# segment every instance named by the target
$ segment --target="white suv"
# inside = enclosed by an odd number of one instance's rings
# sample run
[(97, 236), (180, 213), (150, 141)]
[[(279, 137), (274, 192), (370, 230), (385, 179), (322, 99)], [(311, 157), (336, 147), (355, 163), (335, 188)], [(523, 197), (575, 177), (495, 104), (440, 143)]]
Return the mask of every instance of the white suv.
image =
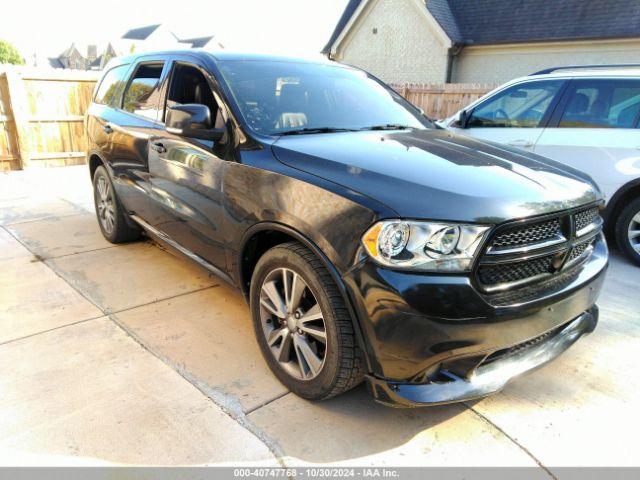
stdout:
[(635, 262), (640, 263), (640, 66), (631, 65), (567, 67), (545, 70), (526, 77), (515, 79), (494, 90), (451, 117), (439, 123), (445, 128), (470, 136), (506, 144), (548, 157), (587, 173), (596, 181), (608, 200), (605, 215), (608, 233), (614, 235), (622, 251)]

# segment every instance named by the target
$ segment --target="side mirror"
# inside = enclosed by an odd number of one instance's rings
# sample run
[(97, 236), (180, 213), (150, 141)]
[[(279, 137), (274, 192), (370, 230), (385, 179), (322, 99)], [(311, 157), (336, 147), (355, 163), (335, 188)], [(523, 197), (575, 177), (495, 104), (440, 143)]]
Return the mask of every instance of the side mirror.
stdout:
[(460, 128), (464, 129), (467, 128), (468, 122), (470, 117), (470, 113), (466, 110), (461, 110), (458, 114), (456, 119), (454, 123)]
[(184, 104), (182, 105), (176, 105), (167, 109), (165, 122), (167, 131), (174, 134), (198, 139), (218, 141), (224, 136), (224, 129), (214, 129), (212, 122), (210, 109), (206, 105), (198, 104)]

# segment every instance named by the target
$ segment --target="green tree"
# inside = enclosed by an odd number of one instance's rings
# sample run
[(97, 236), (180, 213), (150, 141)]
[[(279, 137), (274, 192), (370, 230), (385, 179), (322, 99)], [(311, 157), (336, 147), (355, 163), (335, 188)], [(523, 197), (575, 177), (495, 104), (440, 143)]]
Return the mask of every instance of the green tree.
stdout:
[(0, 39), (0, 64), (7, 64), (24, 65), (24, 60), (14, 46), (8, 42)]

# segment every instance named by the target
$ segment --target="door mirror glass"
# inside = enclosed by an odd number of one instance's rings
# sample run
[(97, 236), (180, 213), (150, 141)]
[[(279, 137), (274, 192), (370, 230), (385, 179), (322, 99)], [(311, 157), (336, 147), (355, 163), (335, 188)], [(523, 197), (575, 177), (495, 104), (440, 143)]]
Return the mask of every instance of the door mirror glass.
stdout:
[(192, 138), (217, 141), (223, 137), (224, 129), (214, 129), (212, 122), (210, 109), (206, 105), (198, 104), (185, 104), (183, 105), (176, 105), (168, 108), (166, 115), (166, 128), (168, 132)]

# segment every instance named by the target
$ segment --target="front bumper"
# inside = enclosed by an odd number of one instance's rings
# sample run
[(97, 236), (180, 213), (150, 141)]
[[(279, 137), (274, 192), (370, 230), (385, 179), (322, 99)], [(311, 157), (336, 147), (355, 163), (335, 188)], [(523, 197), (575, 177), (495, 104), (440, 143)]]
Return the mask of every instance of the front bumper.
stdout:
[(568, 323), (553, 336), (546, 341), (495, 361), (478, 367), (469, 379), (462, 378), (448, 371), (442, 372), (443, 379), (426, 384), (406, 384), (386, 381), (369, 376), (367, 380), (369, 388), (378, 402), (395, 407), (409, 407), (417, 405), (432, 405), (476, 399), (498, 392), (513, 378), (536, 369), (553, 360), (575, 343), (581, 336), (594, 330), (598, 320), (598, 311), (595, 307)]
[[(378, 266), (366, 259), (350, 271), (344, 280), (357, 317), (369, 367), (368, 383), (379, 402), (402, 406), (453, 402), (487, 395), (501, 389), (511, 378), (550, 361), (596, 325), (597, 311), (595, 304), (605, 278), (608, 253), (604, 237), (600, 235), (588, 260), (574, 268), (571, 272), (543, 285), (490, 295), (478, 292), (469, 276), (427, 274), (393, 271)], [(497, 354), (533, 341), (537, 341), (536, 350), (526, 349), (527, 357), (510, 356), (494, 360)]]

